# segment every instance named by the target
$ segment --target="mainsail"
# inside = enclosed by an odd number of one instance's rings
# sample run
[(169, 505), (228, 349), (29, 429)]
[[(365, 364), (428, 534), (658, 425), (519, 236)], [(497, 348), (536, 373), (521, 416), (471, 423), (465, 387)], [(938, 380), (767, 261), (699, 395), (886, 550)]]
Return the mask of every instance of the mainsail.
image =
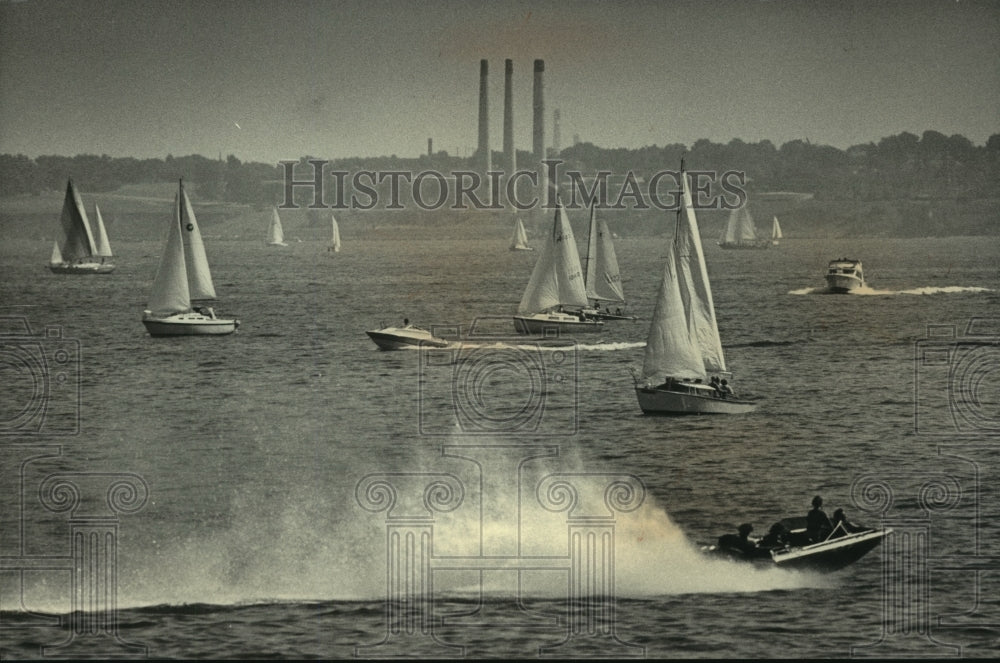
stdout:
[(519, 217), (515, 222), (511, 247), (512, 250), (525, 249), (529, 248), (526, 232), (522, 221)]
[(98, 206), (95, 203), (94, 207), (97, 230), (96, 255), (103, 258), (109, 258), (113, 256), (101, 213)]
[(591, 208), (585, 281), (587, 297), (594, 300), (625, 303), (623, 292), (620, 273), (611, 235), (603, 219), (598, 221), (595, 214), (596, 203), (592, 203)]
[(705, 369), (711, 372), (726, 372), (725, 362), (714, 309), (714, 303), (688, 180), (686, 173), (682, 173), (682, 192), (685, 215), (678, 217), (678, 227), (675, 234), (674, 248), (676, 255), (680, 291), (684, 302), (688, 328), (692, 341), (698, 345), (704, 360)]
[(783, 237), (780, 226), (778, 220), (774, 215), (772, 225), (772, 240), (777, 240)]
[(758, 241), (757, 231), (748, 208), (745, 204), (744, 206), (731, 210), (728, 222), (722, 237), (719, 243), (726, 244), (737, 244), (750, 242), (750, 243)]
[(191, 309), (188, 285), (188, 278), (182, 233), (186, 233), (182, 200), (183, 190), (182, 186), (175, 199), (173, 221), (169, 227), (165, 250), (156, 274), (147, 306), (155, 317), (164, 317)]
[(560, 305), (575, 307), (585, 307), (588, 303), (578, 251), (570, 222), (562, 205), (557, 202), (552, 231), (548, 236), (536, 263), (518, 308), (518, 313), (528, 315), (540, 312)]
[(284, 244), (283, 231), (279, 215), (276, 207), (272, 207), (272, 213), (268, 229), (268, 244)]
[(643, 378), (647, 380), (661, 379), (665, 376), (677, 378), (695, 379), (706, 377), (703, 359), (699, 349), (690, 336), (675, 263), (674, 249), (671, 245), (660, 285), (644, 353)]
[(339, 252), (341, 248), (341, 241), (338, 223), (334, 215), (331, 214), (332, 230), (331, 243), (330, 241), (329, 249), (334, 252)]
[(181, 181), (178, 196), (183, 202), (178, 210), (180, 217), (180, 224), (184, 231), (182, 235), (190, 300), (216, 300), (216, 295), (199, 227), (190, 201)]
[(68, 180), (67, 189), (61, 216), (61, 224), (63, 231), (63, 242), (60, 250), (63, 260), (68, 263), (76, 263), (93, 257), (97, 252), (85, 210), (79, 195), (73, 185), (72, 180)]

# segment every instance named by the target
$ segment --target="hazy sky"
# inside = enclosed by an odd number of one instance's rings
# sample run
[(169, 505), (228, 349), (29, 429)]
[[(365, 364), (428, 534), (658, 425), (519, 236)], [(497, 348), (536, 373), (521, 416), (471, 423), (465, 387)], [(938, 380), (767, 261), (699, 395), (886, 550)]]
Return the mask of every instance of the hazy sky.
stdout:
[(419, 155), (433, 136), (435, 149), (468, 155), (476, 144), (479, 59), (490, 59), (491, 146), (502, 146), (503, 58), (514, 59), (516, 144), (530, 150), (532, 60), (544, 57), (547, 117), (559, 107), (563, 147), (574, 137), (609, 147), (692, 142), (703, 137), (716, 142), (805, 139), (842, 148), (904, 131), (962, 133), (978, 145), (1000, 130), (1000, 1), (937, 0), (808, 2), (803, 0), (531, 2), (175, 0), (111, 1), (0, 0), (0, 153), (157, 157), (199, 154), (268, 162), (302, 156)]

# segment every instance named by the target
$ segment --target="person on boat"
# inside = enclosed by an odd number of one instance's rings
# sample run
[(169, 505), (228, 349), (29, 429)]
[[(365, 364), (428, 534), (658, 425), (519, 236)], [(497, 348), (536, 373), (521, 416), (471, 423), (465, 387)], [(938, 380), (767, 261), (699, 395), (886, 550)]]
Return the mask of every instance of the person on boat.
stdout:
[(806, 529), (810, 542), (814, 543), (822, 541), (829, 537), (833, 529), (833, 525), (823, 509), (822, 508), (823, 500), (821, 496), (817, 495), (812, 500), (813, 509), (808, 512), (806, 517), (807, 521)]
[(722, 391), (718, 376), (712, 376), (709, 384), (715, 391), (715, 395), (720, 397), (724, 396)]
[[(840, 536), (855, 533), (863, 530), (864, 528), (854, 524), (847, 519), (843, 509), (839, 508), (834, 511), (832, 522), (832, 526), (833, 536)], [(838, 528), (843, 531), (838, 533)]]
[(754, 554), (757, 548), (757, 544), (748, 538), (753, 529), (751, 523), (743, 523), (737, 528), (738, 535), (729, 534), (725, 534), (719, 537), (718, 542), (718, 548), (728, 552), (736, 552), (746, 556), (750, 556)]
[(404, 328), (410, 326), (409, 320), (408, 318), (404, 318), (403, 324)]
[(719, 385), (718, 389), (722, 398), (726, 398), (730, 396), (735, 396), (734, 392), (728, 384), (727, 379), (722, 379)]
[(787, 544), (788, 529), (781, 523), (779, 522), (772, 525), (768, 533), (758, 543), (759, 547), (768, 549), (781, 547)]
[(621, 316), (622, 314), (622, 310), (619, 306), (617, 309), (616, 307), (615, 315)]

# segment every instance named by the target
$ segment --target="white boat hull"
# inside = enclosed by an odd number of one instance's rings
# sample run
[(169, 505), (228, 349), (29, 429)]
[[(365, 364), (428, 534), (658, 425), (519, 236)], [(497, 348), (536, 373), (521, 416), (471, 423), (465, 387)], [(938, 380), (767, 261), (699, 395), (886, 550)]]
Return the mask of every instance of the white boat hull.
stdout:
[(425, 330), (417, 328), (396, 328), (391, 327), (378, 330), (366, 331), (366, 333), (381, 350), (391, 351), (417, 347), (426, 347), (443, 348), (449, 345), (448, 341), (434, 336)]
[(864, 281), (855, 276), (839, 274), (835, 275), (829, 273), (826, 277), (827, 287), (830, 292), (835, 293), (846, 293), (864, 286)]
[(196, 313), (181, 313), (162, 318), (156, 318), (145, 315), (142, 322), (151, 336), (183, 336), (206, 335), (225, 335), (233, 333), (239, 325), (238, 320), (212, 318)]
[(739, 414), (751, 412), (756, 408), (756, 403), (735, 398), (727, 398), (674, 391), (654, 387), (638, 386), (636, 390), (639, 405), (644, 414), (659, 415), (712, 414)]
[(603, 322), (596, 320), (581, 320), (578, 316), (561, 313), (540, 313), (530, 316), (514, 316), (514, 323), (516, 331), (521, 334), (542, 335), (551, 334), (556, 331), (561, 334), (584, 333), (595, 333), (603, 330)]
[(53, 273), (70, 274), (107, 274), (115, 271), (115, 264), (107, 263), (85, 262), (87, 263), (75, 263), (49, 264), (48, 267)]

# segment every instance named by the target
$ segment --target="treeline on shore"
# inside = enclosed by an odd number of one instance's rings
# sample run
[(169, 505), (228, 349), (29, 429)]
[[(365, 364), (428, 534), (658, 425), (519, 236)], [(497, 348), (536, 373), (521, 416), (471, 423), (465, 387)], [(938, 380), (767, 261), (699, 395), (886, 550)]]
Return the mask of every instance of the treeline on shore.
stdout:
[[(997, 197), (996, 182), (1000, 181), (1000, 134), (991, 135), (984, 145), (978, 146), (963, 136), (928, 130), (920, 136), (905, 132), (843, 150), (798, 139), (776, 146), (767, 139), (753, 144), (735, 138), (725, 145), (702, 139), (689, 146), (675, 144), (637, 148), (604, 148), (583, 141), (549, 156), (562, 160), (560, 171), (575, 170), (588, 175), (607, 170), (616, 178), (631, 172), (638, 178), (647, 178), (660, 171), (677, 169), (683, 154), (689, 170), (746, 172), (748, 192), (787, 191), (809, 193), (817, 200), (889, 201), (894, 200), (971, 200)], [(49, 155), (34, 157), (5, 154), (0, 155), (0, 196), (15, 196), (62, 189), (70, 176), (84, 192), (112, 192), (125, 185), (170, 181), (184, 177), (200, 199), (259, 205), (279, 204), (283, 191), (283, 165), (241, 161), (234, 155), (214, 160), (198, 155), (144, 159), (90, 155), (64, 156)], [(390, 156), (329, 159), (330, 169), (354, 172), (365, 170), (441, 171), (472, 170), (479, 159), (455, 157), (443, 151), (414, 158)], [(522, 168), (533, 161), (529, 152), (519, 151), (518, 162)], [(298, 180), (312, 168), (304, 164), (295, 171)], [(494, 151), (493, 164), (502, 164), (502, 154)], [(301, 157), (301, 163), (315, 157)]]

